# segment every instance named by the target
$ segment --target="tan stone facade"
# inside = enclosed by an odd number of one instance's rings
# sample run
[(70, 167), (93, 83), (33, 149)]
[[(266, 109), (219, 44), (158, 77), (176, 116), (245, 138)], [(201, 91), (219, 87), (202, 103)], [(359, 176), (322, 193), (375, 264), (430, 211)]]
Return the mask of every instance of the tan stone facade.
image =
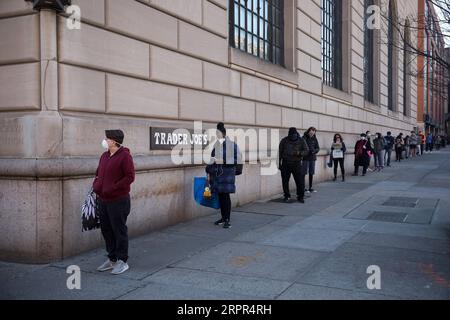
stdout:
[[(346, 1), (347, 15), (347, 60), (345, 93), (322, 86), (321, 55), (321, 15), (320, 0), (285, 0), (286, 38), (286, 68), (273, 65), (228, 46), (228, 0), (72, 0), (81, 7), (82, 30), (68, 30), (65, 16), (51, 11), (34, 12), (30, 3), (19, 0), (1, 0), (0, 5), (0, 231), (0, 259), (31, 262), (46, 262), (60, 259), (103, 245), (100, 231), (81, 233), (80, 206), (91, 184), (101, 150), (100, 144), (106, 128), (121, 128), (125, 133), (125, 143), (134, 156), (137, 173), (132, 189), (132, 213), (129, 219), (130, 235), (134, 236), (212, 212), (196, 205), (192, 199), (192, 177), (204, 175), (203, 165), (173, 166), (168, 152), (149, 150), (149, 126), (193, 128), (193, 120), (202, 120), (207, 127), (214, 127), (218, 121), (224, 121), (229, 128), (280, 128), (284, 135), (291, 125), (303, 130), (311, 126), (316, 126), (322, 149), (317, 165), (317, 180), (329, 179), (330, 173), (326, 166), (328, 149), (334, 132), (341, 132), (351, 149), (358, 134), (367, 130), (393, 133), (410, 131), (416, 124), (416, 79), (411, 79), (411, 117), (403, 115), (402, 80), (403, 72), (398, 69), (397, 110), (393, 112), (387, 109), (387, 47), (380, 43), (379, 58), (379, 105), (369, 105), (364, 101), (363, 76), (363, 1)], [(232, 199), (235, 206), (282, 192), (280, 175), (260, 176), (259, 164), (246, 165), (244, 175), (237, 178), (237, 193)], [(398, 1), (399, 18), (417, 14), (417, 1)], [(350, 171), (353, 157), (349, 155), (346, 165)], [(402, 54), (397, 64), (402, 69)]]

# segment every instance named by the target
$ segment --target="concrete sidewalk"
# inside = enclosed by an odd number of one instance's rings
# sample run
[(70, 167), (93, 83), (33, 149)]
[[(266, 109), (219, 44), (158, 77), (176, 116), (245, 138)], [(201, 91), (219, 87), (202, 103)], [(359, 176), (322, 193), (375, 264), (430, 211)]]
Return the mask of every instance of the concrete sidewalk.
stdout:
[[(397, 163), (380, 173), (372, 172), (364, 177), (348, 177), (346, 182), (327, 182), (315, 185), (318, 192), (311, 195), (304, 204), (295, 203), (287, 204), (270, 201), (261, 201), (237, 208), (232, 213), (232, 228), (227, 230), (213, 225), (216, 214), (174, 226), (130, 241), (130, 271), (118, 276), (96, 272), (95, 268), (105, 260), (104, 250), (97, 250), (61, 262), (48, 265), (26, 265), (0, 263), (0, 299), (7, 299), (421, 299), (450, 299), (450, 148), (417, 158)], [(69, 264), (81, 267), (81, 290), (68, 290), (66, 284), (67, 277), (66, 268)], [(367, 268), (372, 265), (380, 266), (381, 274), (381, 290), (368, 290), (367, 285)]]

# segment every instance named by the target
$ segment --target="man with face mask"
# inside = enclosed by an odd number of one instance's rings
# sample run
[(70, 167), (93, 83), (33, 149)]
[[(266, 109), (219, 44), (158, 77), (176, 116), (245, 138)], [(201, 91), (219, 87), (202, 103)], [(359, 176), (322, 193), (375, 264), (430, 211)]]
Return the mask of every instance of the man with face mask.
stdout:
[(371, 145), (367, 139), (367, 138), (366, 134), (362, 133), (360, 136), (360, 140), (357, 141), (354, 148), (355, 152), (355, 157), (354, 164), (355, 170), (353, 176), (358, 176), (358, 171), (360, 166), (364, 167), (363, 168), (363, 174), (361, 175), (365, 176), (370, 162), (370, 155), (373, 151)]
[(124, 133), (120, 130), (105, 130), (106, 139), (102, 141), (103, 148), (107, 149), (101, 156), (93, 185), (93, 190), (98, 196), (98, 205), (101, 231), (105, 241), (108, 260), (96, 269), (101, 272), (111, 270), (113, 274), (120, 274), (130, 269), (127, 263), (128, 257), (128, 235), (126, 223), (130, 210), (130, 186), (135, 178), (135, 171), (132, 157), (128, 148), (123, 147)]

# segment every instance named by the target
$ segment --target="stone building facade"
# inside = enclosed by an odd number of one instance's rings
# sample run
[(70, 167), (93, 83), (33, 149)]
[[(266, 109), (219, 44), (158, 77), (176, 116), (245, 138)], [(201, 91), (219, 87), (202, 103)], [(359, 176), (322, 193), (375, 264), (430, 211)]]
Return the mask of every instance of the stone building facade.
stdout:
[[(233, 7), (249, 6), (252, 1), (198, 0), (72, 0), (81, 10), (81, 30), (67, 28), (67, 14), (46, 10), (34, 11), (30, 2), (19, 0), (1, 0), (0, 8), (0, 259), (29, 262), (47, 262), (61, 259), (103, 245), (99, 231), (81, 233), (80, 206), (92, 182), (101, 149), (101, 142), (106, 128), (122, 128), (125, 133), (125, 145), (130, 148), (135, 160), (136, 180), (132, 187), (132, 213), (129, 218), (130, 235), (135, 236), (209, 213), (208, 209), (198, 207), (192, 200), (192, 177), (204, 175), (203, 165), (173, 165), (168, 151), (150, 149), (149, 127), (193, 128), (193, 120), (202, 120), (205, 127), (213, 128), (221, 120), (230, 128), (265, 128), (280, 129), (283, 135), (291, 125), (303, 131), (312, 125), (318, 129), (318, 138), (322, 148), (317, 163), (317, 180), (329, 179), (330, 173), (326, 163), (333, 133), (342, 133), (350, 150), (346, 163), (349, 173), (353, 165), (352, 146), (361, 132), (407, 132), (416, 127), (417, 109), (417, 81), (411, 76), (404, 82), (403, 53), (397, 48), (389, 48), (387, 41), (389, 23), (381, 19), (381, 28), (365, 34), (365, 7), (371, 4), (380, 5), (382, 14), (390, 8), (396, 20), (417, 16), (417, 0), (338, 1), (339, 23), (332, 24), (334, 52), (333, 78), (337, 84), (324, 82), (323, 54), (322, 25), (326, 0), (283, 0), (270, 2), (279, 9), (282, 31), (278, 36), (262, 34), (263, 41), (278, 41), (281, 50), (268, 55), (252, 54), (246, 42), (241, 49), (241, 38), (229, 37), (236, 21), (229, 18)], [(237, 193), (232, 198), (234, 206), (281, 193), (280, 175), (260, 175), (260, 163), (246, 165), (242, 176), (237, 178)], [(369, 54), (371, 63), (370, 73), (364, 66)], [(370, 77), (370, 88), (364, 86), (366, 76)], [(364, 50), (370, 41), (372, 50)], [(391, 35), (400, 39), (394, 30)]]

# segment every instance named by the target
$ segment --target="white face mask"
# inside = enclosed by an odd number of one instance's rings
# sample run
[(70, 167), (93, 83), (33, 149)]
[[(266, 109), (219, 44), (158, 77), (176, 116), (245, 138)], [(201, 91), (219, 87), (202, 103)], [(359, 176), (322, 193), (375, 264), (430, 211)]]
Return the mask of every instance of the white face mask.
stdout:
[(225, 138), (219, 138), (218, 140), (222, 145), (225, 140)]
[(106, 139), (103, 139), (102, 143), (101, 144), (104, 149), (109, 149), (108, 143), (107, 143)]

